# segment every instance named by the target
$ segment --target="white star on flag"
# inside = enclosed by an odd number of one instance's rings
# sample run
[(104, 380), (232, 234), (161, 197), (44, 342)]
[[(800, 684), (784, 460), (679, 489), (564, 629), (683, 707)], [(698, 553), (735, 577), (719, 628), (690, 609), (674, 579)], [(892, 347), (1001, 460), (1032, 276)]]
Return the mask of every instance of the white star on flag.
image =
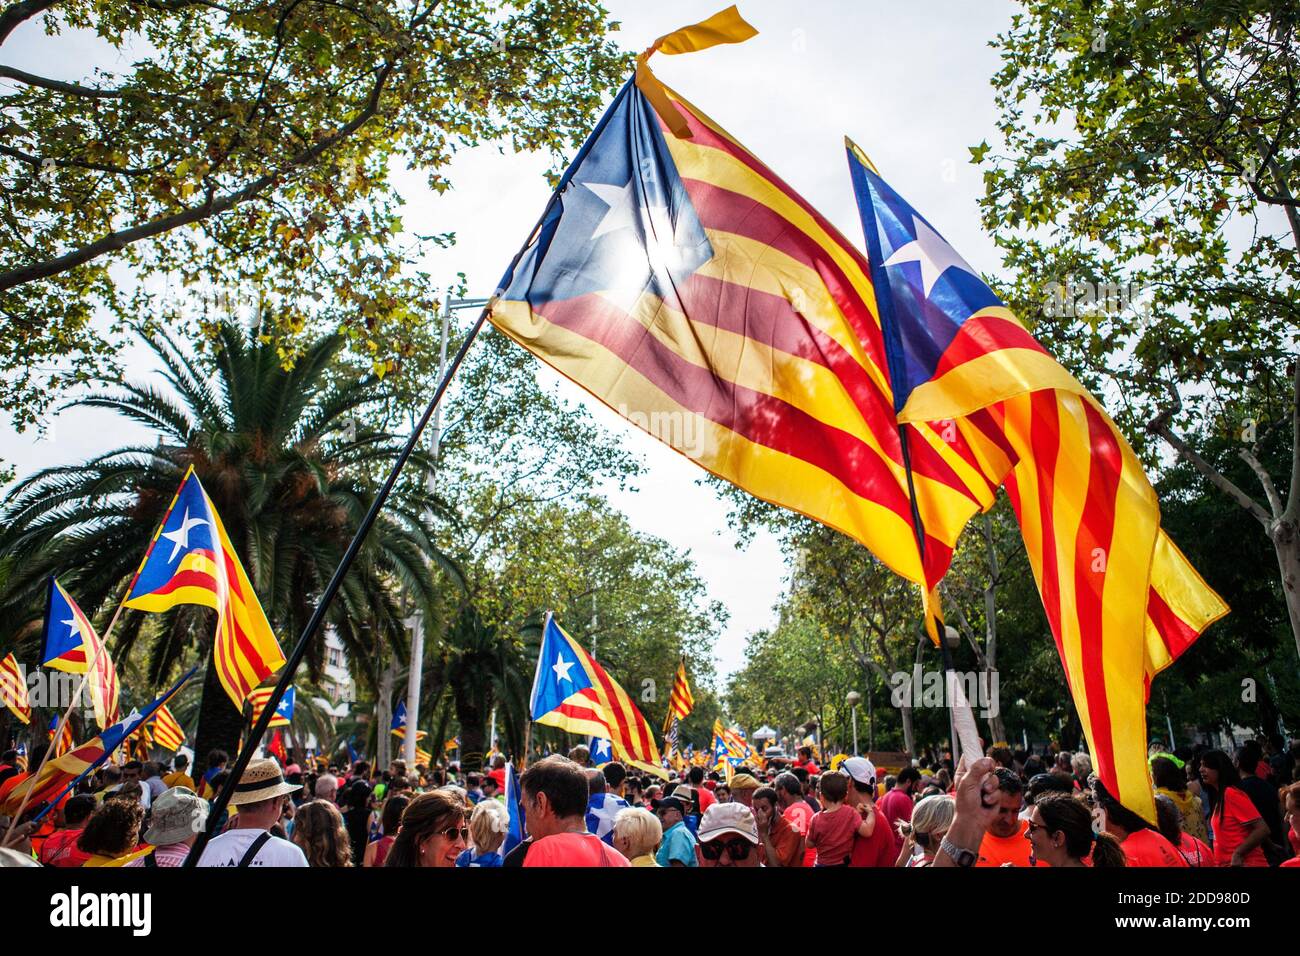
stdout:
[(69, 637), (80, 634), (78, 622), (74, 619), (72, 620), (66, 620), (61, 622), (69, 626)]
[(940, 236), (918, 217), (913, 216), (916, 239), (898, 248), (883, 265), (887, 267), (909, 262), (919, 262), (922, 272), (922, 283), (925, 296), (929, 297), (934, 286), (945, 271), (950, 268), (959, 268), (979, 278), (974, 269)]
[(573, 681), (568, 672), (573, 667), (575, 662), (566, 661), (561, 655), (552, 667), (557, 676), (557, 683), (562, 680), (572, 683)]
[(181, 525), (171, 532), (165, 532), (160, 536), (173, 542), (173, 549), (168, 559), (168, 564), (175, 560), (179, 551), (183, 548), (188, 548), (188, 535), (191, 528), (209, 523), (204, 519), (190, 519), (186, 507)]

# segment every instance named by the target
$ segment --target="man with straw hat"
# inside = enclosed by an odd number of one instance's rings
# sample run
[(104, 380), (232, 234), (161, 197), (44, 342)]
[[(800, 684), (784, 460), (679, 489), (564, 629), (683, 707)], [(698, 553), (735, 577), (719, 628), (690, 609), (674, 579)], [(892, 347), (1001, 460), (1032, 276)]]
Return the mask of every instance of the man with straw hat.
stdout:
[(128, 867), (181, 867), (199, 833), (203, 830), (209, 812), (209, 803), (187, 787), (176, 787), (165, 791), (152, 803), (151, 824), (143, 839), (156, 848), (152, 854), (127, 864)]
[(287, 796), (301, 789), (299, 785), (286, 783), (277, 761), (270, 759), (250, 760), (229, 801), (239, 811), (227, 831), (212, 839), (207, 845), (197, 865), (201, 867), (307, 867), (308, 863), (301, 849), (290, 841), (271, 835), (270, 830), (280, 819)]

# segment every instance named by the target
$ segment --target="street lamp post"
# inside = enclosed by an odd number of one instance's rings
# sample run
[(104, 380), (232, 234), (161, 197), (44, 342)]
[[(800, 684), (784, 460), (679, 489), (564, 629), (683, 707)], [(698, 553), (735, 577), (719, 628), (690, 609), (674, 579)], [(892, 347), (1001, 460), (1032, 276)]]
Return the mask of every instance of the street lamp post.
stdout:
[(852, 722), (853, 746), (853, 752), (855, 756), (859, 756), (857, 718), (857, 707), (861, 700), (861, 696), (857, 691), (852, 691), (847, 694), (846, 701), (851, 708)]

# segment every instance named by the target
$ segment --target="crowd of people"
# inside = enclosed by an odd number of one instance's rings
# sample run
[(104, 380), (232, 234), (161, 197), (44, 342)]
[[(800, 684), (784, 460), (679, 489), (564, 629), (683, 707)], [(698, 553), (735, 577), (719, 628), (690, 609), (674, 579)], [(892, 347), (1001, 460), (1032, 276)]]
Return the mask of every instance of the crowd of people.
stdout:
[[(393, 762), (382, 772), (360, 760), (345, 768), (320, 763), (307, 768), (267, 758), (249, 762), (197, 866), (374, 867), (704, 867), (1151, 866), (1300, 866), (1300, 745), (1248, 741), (1230, 756), (1219, 749), (1176, 754), (1152, 745), (1150, 762), (1157, 812), (1155, 825), (1119, 802), (1093, 772), (1087, 753), (1034, 755), (996, 746), (967, 766), (927, 755), (892, 772), (879, 771), (867, 757), (839, 755), (823, 769), (805, 747), (795, 760), (751, 761), (723, 772), (693, 765), (662, 779), (614, 762), (594, 767), (586, 747), (532, 761), (519, 776), (515, 813), (506, 802), (507, 763), (498, 754), (484, 772)], [(208, 822), (212, 799), (229, 780), (229, 755), (215, 750), (197, 783), (182, 755), (172, 764), (133, 761), (103, 766), (37, 821), (31, 811), (11, 830), (1, 853), (6, 865), (172, 867), (184, 864)], [(0, 756), (0, 793), (10, 788), (22, 773), (13, 751)]]

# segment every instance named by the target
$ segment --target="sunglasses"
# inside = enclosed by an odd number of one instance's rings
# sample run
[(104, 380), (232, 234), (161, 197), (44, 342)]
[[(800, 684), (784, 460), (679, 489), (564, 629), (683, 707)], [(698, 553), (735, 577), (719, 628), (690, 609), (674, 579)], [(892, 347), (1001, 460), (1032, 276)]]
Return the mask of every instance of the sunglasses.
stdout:
[(447, 828), (436, 832), (437, 834), (454, 841), (458, 836), (463, 841), (468, 842), (470, 835), (468, 827), (463, 826), (458, 828), (454, 827)]
[(718, 840), (700, 843), (699, 847), (702, 855), (710, 861), (717, 861), (725, 850), (733, 861), (742, 861), (748, 858), (754, 845), (740, 836), (726, 841)]

